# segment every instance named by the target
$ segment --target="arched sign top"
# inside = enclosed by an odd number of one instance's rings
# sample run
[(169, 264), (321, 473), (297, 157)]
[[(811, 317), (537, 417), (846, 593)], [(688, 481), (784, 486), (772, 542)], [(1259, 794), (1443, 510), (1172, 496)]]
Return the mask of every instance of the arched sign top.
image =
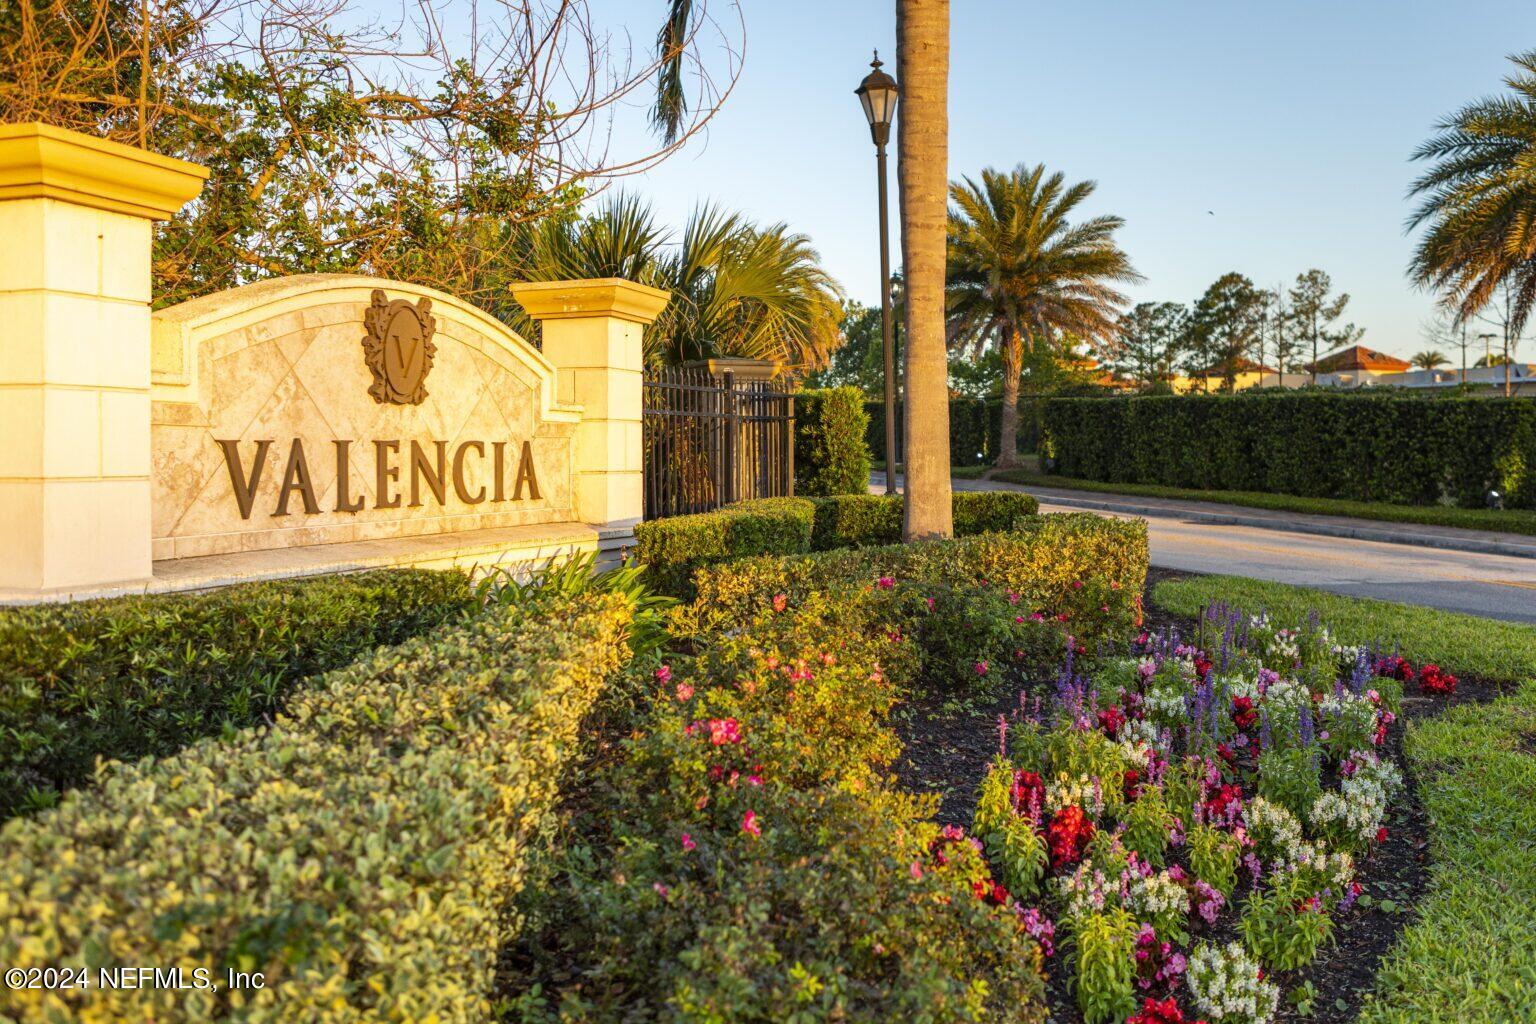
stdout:
[[(292, 326), (316, 327), (327, 309), (352, 318), (359, 329), (360, 356), (374, 375), (380, 402), (420, 404), (410, 398), (424, 383), (436, 346), (435, 334), (446, 329), (478, 347), (540, 392), (540, 419), (576, 422), (581, 409), (559, 403), (555, 369), (535, 347), (489, 313), (452, 295), (427, 286), (361, 275), (309, 274), (272, 279), (214, 293), (153, 312), (152, 397), (155, 402), (197, 403), (200, 399), (201, 346), (210, 340), (220, 339), (219, 357), (229, 354), (243, 332), (252, 343)], [(381, 316), (380, 330), (395, 332), (396, 341), (380, 336), (378, 368), (364, 338), (373, 336), (375, 320)], [(379, 298), (384, 303), (382, 312), (375, 304)], [(392, 380), (389, 360), (395, 360)], [(416, 347), (418, 337), (428, 345)]]

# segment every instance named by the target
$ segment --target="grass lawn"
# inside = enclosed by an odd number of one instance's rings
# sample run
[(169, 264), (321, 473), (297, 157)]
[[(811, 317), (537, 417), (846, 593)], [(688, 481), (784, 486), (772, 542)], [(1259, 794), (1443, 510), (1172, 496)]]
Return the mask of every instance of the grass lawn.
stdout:
[(1359, 1024), (1407, 1024), (1536, 1021), (1536, 683), (1526, 683), (1516, 694), (1487, 705), (1465, 705), (1409, 727), (1406, 754), (1419, 782), (1419, 794), (1431, 821), (1432, 873), (1428, 897), (1381, 967), (1377, 993), (1363, 1006)]
[(1240, 577), (1211, 576), (1158, 583), (1154, 591), (1154, 602), (1178, 614), (1196, 616), (1210, 601), (1219, 599), (1250, 611), (1266, 610), (1280, 620), (1300, 621), (1314, 608), (1342, 643), (1367, 644), (1379, 641), (1399, 646), (1402, 655), (1415, 662), (1430, 661), (1454, 671), (1508, 683), (1536, 679), (1536, 627), (1378, 600), (1350, 598), (1321, 591)]
[(1195, 614), (1210, 599), (1219, 597), (1247, 609), (1265, 608), (1283, 619), (1296, 619), (1315, 608), (1345, 643), (1387, 638), (1401, 644), (1405, 656), (1488, 678), (1526, 681), (1515, 694), (1485, 705), (1464, 704), (1440, 716), (1410, 724), (1404, 748), (1431, 824), (1431, 877), (1428, 895), (1381, 967), (1377, 990), (1362, 1007), (1359, 1024), (1497, 1024), (1536, 1020), (1536, 628), (1234, 577), (1208, 577), (1157, 584), (1153, 597), (1158, 605), (1181, 614)]
[(996, 472), (994, 479), (1020, 484), (1147, 497), (1217, 502), (1278, 511), (1341, 516), (1405, 523), (1456, 527), (1536, 535), (1536, 510), (1511, 510), (1469, 509), (1446, 506), (1413, 506), (1323, 498), (1312, 498), (1260, 492), (1208, 490), (1128, 483), (1110, 483), (1069, 478), (1018, 469)]

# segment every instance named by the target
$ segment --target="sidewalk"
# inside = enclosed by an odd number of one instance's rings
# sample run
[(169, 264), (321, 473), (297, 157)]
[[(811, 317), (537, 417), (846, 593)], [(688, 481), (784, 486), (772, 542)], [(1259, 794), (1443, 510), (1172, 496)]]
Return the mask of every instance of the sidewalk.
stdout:
[[(1536, 559), (1536, 537), (1515, 534), (1440, 526), (1384, 522), (1347, 517), (1281, 512), (1211, 502), (1118, 495), (986, 480), (953, 479), (954, 490), (1007, 490), (1028, 492), (1049, 505), (1134, 516), (1169, 518), (1216, 525), (1234, 525), (1278, 531), (1468, 552)], [(884, 489), (884, 473), (873, 472), (871, 490)]]

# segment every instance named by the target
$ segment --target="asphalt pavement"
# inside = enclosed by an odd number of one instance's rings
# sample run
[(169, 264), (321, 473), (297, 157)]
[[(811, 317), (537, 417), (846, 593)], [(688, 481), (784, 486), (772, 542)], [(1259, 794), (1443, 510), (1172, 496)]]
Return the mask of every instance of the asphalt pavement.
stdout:
[[(1327, 525), (1308, 521), (1314, 517), (1284, 515), (1292, 529), (1268, 512), (1263, 520), (1231, 521), (1187, 509), (1139, 504), (1135, 497), (1083, 493), (1083, 499), (1098, 499), (1095, 514), (1124, 518), (1144, 518), (1148, 524), (1152, 565), (1182, 571), (1239, 575), (1316, 588), (1352, 596), (1376, 598), (1513, 621), (1536, 623), (1536, 557), (1496, 553), (1516, 546), (1471, 550), (1332, 535), (1311, 530)], [(1005, 490), (1040, 491), (1042, 512), (1082, 512), (1088, 503), (1060, 504), (1060, 491), (992, 481), (954, 480), (956, 490)], [(1364, 524), (1366, 534), (1412, 540), (1412, 528), (1384, 522)], [(1525, 545), (1531, 538), (1509, 538), (1511, 545)], [(883, 490), (883, 476), (874, 478)]]

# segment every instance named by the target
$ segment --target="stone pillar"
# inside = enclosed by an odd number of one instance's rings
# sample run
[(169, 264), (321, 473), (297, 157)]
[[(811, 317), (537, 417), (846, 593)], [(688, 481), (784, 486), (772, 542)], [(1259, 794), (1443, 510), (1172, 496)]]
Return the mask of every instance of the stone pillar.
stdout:
[(151, 357), (151, 221), (168, 219), (200, 191), (208, 171), (196, 165), (42, 124), (0, 124), (0, 376), (0, 591), (39, 593), (146, 580), (151, 576), (150, 391)]
[(513, 297), (541, 326), (543, 355), (559, 370), (559, 401), (582, 405), (584, 414), (576, 435), (575, 506), (581, 521), (604, 526), (623, 526), (638, 522), (643, 514), (642, 415), (642, 332), (667, 305), (671, 293), (620, 279), (614, 278), (576, 281), (523, 283), (512, 286)]

